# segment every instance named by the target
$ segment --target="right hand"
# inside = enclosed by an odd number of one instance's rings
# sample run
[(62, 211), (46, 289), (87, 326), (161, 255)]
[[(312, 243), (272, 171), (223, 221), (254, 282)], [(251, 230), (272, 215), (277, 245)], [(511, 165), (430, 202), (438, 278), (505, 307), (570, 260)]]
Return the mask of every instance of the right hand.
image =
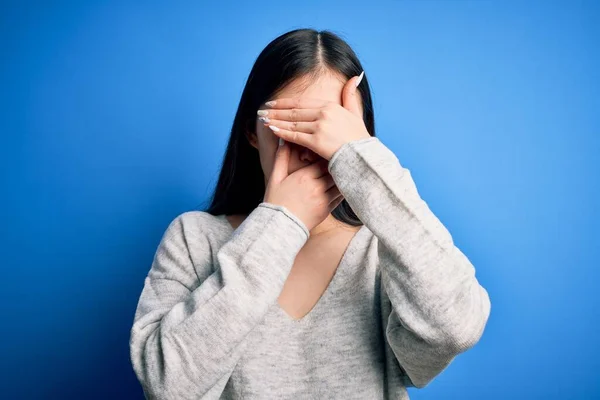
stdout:
[(275, 157), (274, 165), (268, 182), (263, 202), (284, 206), (303, 222), (309, 231), (322, 222), (344, 199), (328, 170), (328, 160), (322, 160), (302, 168), (288, 175), (288, 168), (290, 152), (290, 145), (286, 142), (278, 148)]

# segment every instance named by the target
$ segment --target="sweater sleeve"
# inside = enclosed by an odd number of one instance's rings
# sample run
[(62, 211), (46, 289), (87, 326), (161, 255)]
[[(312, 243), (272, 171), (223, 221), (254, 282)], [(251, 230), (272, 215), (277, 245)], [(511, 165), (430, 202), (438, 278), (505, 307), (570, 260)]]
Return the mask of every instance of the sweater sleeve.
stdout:
[(203, 212), (194, 211), (183, 213), (172, 221), (163, 236), (156, 252), (140, 296), (130, 334), (130, 356), (133, 368), (147, 399), (218, 399), (247, 345), (247, 336), (264, 318), (270, 306), (277, 300), (297, 254), (308, 238), (309, 232), (306, 226), (285, 207), (264, 202), (255, 208), (218, 251), (214, 261), (205, 227), (213, 216)]
[(492, 306), (487, 292), (477, 281), (474, 267), (469, 260), (454, 244), (451, 235), (420, 197), (409, 170), (401, 165), (395, 154), (375, 136), (346, 143), (334, 153), (329, 162), (329, 170), (337, 186), (355, 213), (377, 238), (377, 248), (382, 284), (381, 295), (391, 302), (391, 311), (384, 326), (386, 340), (405, 375), (399, 378), (408, 386), (423, 388), (449, 365), (456, 356), (474, 346), (481, 338)]

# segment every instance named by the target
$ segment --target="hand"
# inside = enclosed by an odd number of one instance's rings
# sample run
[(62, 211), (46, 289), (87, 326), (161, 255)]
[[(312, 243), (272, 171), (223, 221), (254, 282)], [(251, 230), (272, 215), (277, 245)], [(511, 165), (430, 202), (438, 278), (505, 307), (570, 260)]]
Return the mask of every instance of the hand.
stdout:
[(270, 203), (284, 206), (303, 222), (310, 231), (327, 217), (344, 199), (328, 171), (328, 164), (325, 159), (302, 168), (288, 175), (288, 168), (290, 153), (290, 145), (284, 142), (278, 149), (275, 156), (274, 166), (268, 181), (263, 201)]
[(270, 108), (258, 111), (261, 120), (279, 137), (307, 148), (329, 161), (333, 154), (345, 143), (359, 139), (371, 137), (363, 121), (357, 87), (360, 77), (354, 77), (347, 82), (343, 89), (342, 96), (342, 106), (335, 102), (318, 99), (302, 98), (281, 98), (265, 104)]

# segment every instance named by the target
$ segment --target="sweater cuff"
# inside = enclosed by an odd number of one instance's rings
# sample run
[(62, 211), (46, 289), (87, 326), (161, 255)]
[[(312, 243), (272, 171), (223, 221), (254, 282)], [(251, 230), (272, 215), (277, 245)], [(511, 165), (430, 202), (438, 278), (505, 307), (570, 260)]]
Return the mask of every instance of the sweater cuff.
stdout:
[(284, 206), (270, 203), (266, 202), (263, 202), (258, 205), (258, 207), (264, 207), (269, 208), (280, 211), (298, 225), (298, 226), (306, 236), (308, 240), (310, 233), (306, 225), (295, 215), (287, 208)]
[(367, 138), (363, 138), (344, 143), (337, 151), (333, 154), (328, 163), (328, 169), (331, 174), (332, 167), (335, 162), (339, 157), (342, 154), (346, 152), (353, 146), (367, 144), (372, 142), (379, 141), (379, 137), (372, 136)]

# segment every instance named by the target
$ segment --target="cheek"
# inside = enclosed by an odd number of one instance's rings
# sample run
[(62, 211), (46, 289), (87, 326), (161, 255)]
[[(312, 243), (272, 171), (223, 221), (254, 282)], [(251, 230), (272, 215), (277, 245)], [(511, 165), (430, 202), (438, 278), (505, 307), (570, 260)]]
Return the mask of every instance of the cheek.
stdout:
[(279, 138), (274, 134), (272, 130), (267, 127), (263, 125), (263, 123), (259, 121), (256, 125), (256, 129), (257, 135), (259, 139), (259, 142), (263, 144), (262, 146), (265, 150), (269, 149), (276, 150), (278, 143)]
[[(273, 134), (271, 130), (261, 125), (261, 126), (256, 129), (257, 134), (259, 143), (259, 151), (260, 161), (263, 171), (264, 175), (270, 176), (274, 165), (276, 152), (278, 147), (278, 138)], [(265, 133), (264, 129), (269, 130)]]

